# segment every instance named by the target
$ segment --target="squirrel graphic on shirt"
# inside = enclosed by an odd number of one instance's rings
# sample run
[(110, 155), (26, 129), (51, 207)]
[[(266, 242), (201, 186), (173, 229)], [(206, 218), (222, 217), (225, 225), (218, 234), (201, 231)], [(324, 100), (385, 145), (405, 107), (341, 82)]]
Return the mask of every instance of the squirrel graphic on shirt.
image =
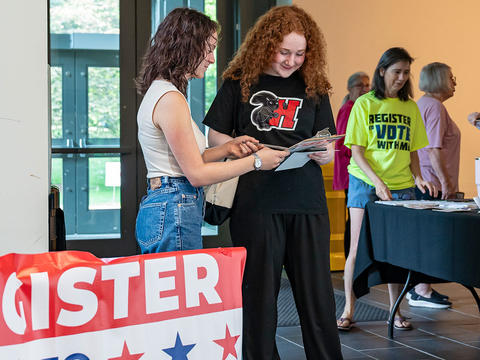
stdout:
[(270, 92), (266, 91), (261, 91), (256, 93), (252, 96), (250, 100), (250, 104), (257, 106), (251, 113), (251, 119), (253, 124), (260, 130), (270, 129), (271, 125), (270, 126), (269, 120), (273, 117), (279, 116), (275, 111), (279, 105), (279, 98), (274, 94)]

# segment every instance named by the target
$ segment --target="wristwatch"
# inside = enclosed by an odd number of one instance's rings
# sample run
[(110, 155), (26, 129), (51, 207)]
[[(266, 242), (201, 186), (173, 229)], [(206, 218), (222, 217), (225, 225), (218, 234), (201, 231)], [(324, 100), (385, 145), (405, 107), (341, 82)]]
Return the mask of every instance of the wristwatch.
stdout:
[(254, 169), (256, 170), (260, 170), (262, 165), (262, 161), (260, 157), (255, 153), (251, 154), (254, 156)]

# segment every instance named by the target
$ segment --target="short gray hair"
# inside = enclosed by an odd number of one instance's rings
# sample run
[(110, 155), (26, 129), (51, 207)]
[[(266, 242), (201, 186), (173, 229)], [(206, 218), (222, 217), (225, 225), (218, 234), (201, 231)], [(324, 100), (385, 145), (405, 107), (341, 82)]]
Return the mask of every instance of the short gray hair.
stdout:
[[(350, 90), (356, 84), (359, 79), (365, 78), (369, 79), (369, 76), (364, 72), (362, 70), (351, 75), (350, 76), (347, 81), (347, 90), (351, 91)], [(349, 94), (348, 94), (343, 98), (341, 106), (342, 105), (345, 104), (349, 99)]]
[(438, 62), (433, 62), (423, 67), (420, 74), (419, 87), (421, 91), (432, 93), (441, 93), (447, 90), (449, 85), (449, 72), (451, 71), (451, 67), (446, 64)]
[(348, 78), (347, 83), (347, 89), (350, 90), (356, 83), (359, 79), (365, 78), (369, 78), (369, 76), (364, 72), (360, 71), (353, 74)]

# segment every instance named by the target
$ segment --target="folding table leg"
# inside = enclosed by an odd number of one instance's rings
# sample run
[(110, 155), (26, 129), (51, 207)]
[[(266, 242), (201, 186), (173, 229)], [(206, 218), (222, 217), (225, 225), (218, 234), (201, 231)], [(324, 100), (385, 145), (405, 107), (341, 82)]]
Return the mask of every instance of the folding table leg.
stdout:
[(469, 286), (462, 284), (462, 285), (470, 291), (476, 302), (478, 308), (480, 313), (480, 299), (475, 289), (471, 286)]
[(396, 312), (402, 300), (408, 291), (409, 291), (417, 284), (411, 283), (410, 284), (412, 273), (411, 269), (410, 271), (409, 269), (405, 284), (394, 305), (390, 313), (388, 323), (388, 337), (393, 340), (393, 336), (394, 322)]

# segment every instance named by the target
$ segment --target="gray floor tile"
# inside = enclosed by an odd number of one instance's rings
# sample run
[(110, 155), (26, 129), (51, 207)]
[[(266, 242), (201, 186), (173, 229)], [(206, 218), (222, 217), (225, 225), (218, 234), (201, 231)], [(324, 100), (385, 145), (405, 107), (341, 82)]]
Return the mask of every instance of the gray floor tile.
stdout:
[[(378, 327), (364, 326), (361, 325), (365, 323), (359, 323), (347, 333), (340, 332), (340, 339), (341, 343), (358, 350), (369, 349), (386, 348), (392, 346), (391, 341), (385, 336), (376, 336), (375, 334), (381, 331)], [(367, 327), (369, 328), (367, 331)]]
[(400, 360), (413, 359), (417, 360), (424, 359), (438, 359), (437, 357), (429, 355), (428, 353), (423, 353), (413, 349), (407, 348), (387, 348), (383, 349), (378, 349), (374, 350), (364, 351), (364, 353), (376, 359), (381, 360)]
[(371, 359), (371, 357), (367, 355), (360, 351), (350, 347), (344, 344), (342, 344), (342, 348), (341, 349), (344, 360), (365, 359)]
[(435, 341), (422, 341), (409, 344), (415, 348), (429, 353), (444, 359), (480, 359), (480, 348), (475, 348), (467, 346), (464, 344), (453, 343), (442, 339), (438, 339)]
[(298, 326), (294, 326), (292, 327), (281, 327), (277, 328), (277, 338), (282, 337), (299, 345), (303, 347), (303, 341), (301, 332), (301, 328)]
[(288, 360), (304, 360), (306, 359), (303, 347), (296, 343), (294, 343), (288, 339), (280, 335), (277, 335), (276, 340), (277, 346), (281, 359)]

